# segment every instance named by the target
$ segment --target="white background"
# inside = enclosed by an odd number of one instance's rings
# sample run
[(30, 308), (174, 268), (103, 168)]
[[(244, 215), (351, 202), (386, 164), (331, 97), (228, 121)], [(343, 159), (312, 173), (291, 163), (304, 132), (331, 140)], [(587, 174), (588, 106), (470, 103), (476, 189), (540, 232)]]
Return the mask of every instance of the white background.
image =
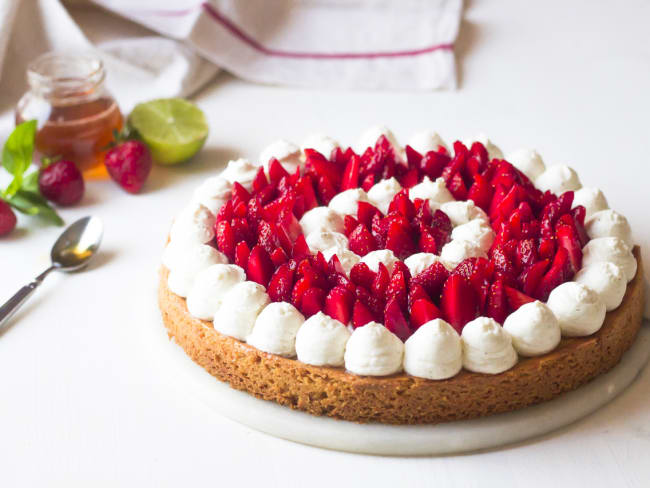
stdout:
[[(647, 368), (633, 386), (605, 408), (570, 427), (532, 441), (484, 453), (438, 458), (384, 458), (330, 452), (275, 439), (221, 418), (161, 373), (142, 334), (141, 310), (151, 307), (152, 287), (169, 221), (205, 176), (217, 172), (229, 158), (240, 155), (254, 158), (265, 145), (280, 136), (298, 141), (309, 132), (323, 131), (348, 144), (367, 126), (377, 122), (388, 123), (402, 140), (419, 128), (435, 128), (449, 141), (483, 130), (507, 152), (520, 146), (536, 147), (548, 163), (567, 162), (578, 170), (584, 184), (601, 186), (613, 207), (630, 218), (637, 243), (650, 250), (648, 171), (650, 148), (650, 29), (650, 4), (639, 0), (624, 2), (475, 2), (468, 7), (459, 40), (460, 90), (452, 92), (414, 93), (362, 93), (315, 91), (253, 86), (223, 75), (195, 98), (209, 117), (211, 132), (206, 148), (193, 163), (173, 169), (155, 168), (143, 195), (129, 196), (110, 182), (90, 183), (82, 206), (61, 212), (68, 223), (85, 214), (98, 214), (107, 224), (102, 254), (87, 273), (51, 277), (0, 336), (0, 486), (263, 486), (545, 486), (549, 485), (640, 487), (650, 484), (650, 372)], [(17, 232), (0, 242), (0, 299), (6, 298), (48, 264), (49, 247), (60, 231), (21, 218)]]

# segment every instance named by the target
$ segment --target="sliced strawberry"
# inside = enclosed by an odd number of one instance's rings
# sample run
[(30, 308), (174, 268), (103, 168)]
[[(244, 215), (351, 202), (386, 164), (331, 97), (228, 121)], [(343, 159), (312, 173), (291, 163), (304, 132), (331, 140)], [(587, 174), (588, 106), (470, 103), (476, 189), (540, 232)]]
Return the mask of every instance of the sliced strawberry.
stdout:
[(385, 248), (391, 250), (399, 259), (403, 259), (411, 255), (416, 251), (416, 247), (413, 242), (410, 227), (404, 226), (397, 222), (393, 222), (389, 225), (386, 239)]
[(296, 308), (300, 308), (302, 301), (303, 294), (313, 285), (313, 281), (310, 277), (304, 276), (296, 281), (293, 287), (291, 294), (291, 302)]
[(295, 191), (303, 198), (304, 204), (304, 211), (307, 211), (319, 205), (318, 204), (311, 177), (308, 174), (298, 179), (294, 187)]
[(271, 277), (267, 291), (267, 292), (272, 302), (290, 301), (293, 287), (293, 281), (294, 273), (289, 264), (286, 263), (279, 266)]
[(405, 145), (405, 153), (407, 161), (408, 167), (411, 169), (416, 169), (420, 167), (420, 163), (423, 157), (419, 152), (414, 149), (409, 145)]
[(381, 216), (381, 212), (377, 208), (371, 204), (363, 201), (358, 202), (357, 218), (358, 222), (364, 225), (369, 228), (372, 224), (373, 218), (376, 214)]
[(419, 168), (421, 173), (427, 176), (431, 179), (434, 180), (441, 176), (445, 167), (450, 163), (451, 159), (449, 155), (435, 151), (430, 151), (423, 156), (420, 162)]
[(384, 306), (384, 302), (383, 297), (379, 297), (374, 293), (361, 286), (357, 286), (355, 291), (357, 297), (368, 309), (374, 316), (373, 320), (381, 322), (383, 319)]
[(257, 243), (260, 245), (269, 253), (273, 252), (274, 249), (281, 246), (281, 242), (280, 242), (275, 224), (271, 224), (263, 220), (258, 223), (258, 239)]
[(418, 300), (423, 299), (430, 301), (430, 298), (425, 289), (421, 285), (417, 284), (410, 284), (408, 294), (408, 299), (409, 309), (412, 308), (413, 303)]
[(373, 174), (367, 174), (369, 175), (365, 176), (361, 184), (361, 186), (364, 191), (368, 191), (374, 186), (375, 182), (375, 175)]
[(571, 276), (570, 269), (569, 255), (567, 250), (563, 247), (559, 247), (550, 267), (540, 282), (535, 292), (534, 297), (542, 301), (546, 301), (551, 291), (565, 281)]
[(440, 296), (444, 284), (447, 280), (450, 274), (446, 267), (441, 262), (435, 262), (420, 273), (411, 279), (411, 285), (420, 285), (434, 301), (437, 301)]
[(419, 240), (418, 245), (420, 252), (439, 254), (440, 250), (438, 247), (437, 242), (430, 230), (425, 228), (421, 231)]
[(276, 158), (271, 158), (269, 162), (269, 176), (270, 180), (274, 183), (278, 182), (285, 177), (289, 177), (289, 173)]
[(344, 234), (348, 237), (357, 226), (358, 226), (359, 222), (353, 217), (349, 215), (345, 215), (344, 218)]
[(282, 212), (285, 211), (292, 212), (296, 199), (296, 192), (292, 189), (284, 192), (277, 198), (264, 206), (262, 216), (267, 222), (272, 222), (276, 221)]
[(328, 205), (329, 201), (337, 194), (336, 190), (332, 183), (324, 176), (317, 179), (317, 190), (318, 198), (322, 205)]
[(234, 261), (236, 265), (240, 266), (241, 268), (246, 269), (250, 253), (249, 247), (245, 241), (241, 241), (236, 245), (235, 252), (235, 257)]
[(556, 235), (558, 246), (567, 250), (567, 251), (573, 274), (580, 270), (582, 263), (582, 246), (580, 240), (574, 227), (567, 225), (558, 225), (556, 229)]
[(432, 320), (443, 317), (441, 311), (430, 301), (426, 299), (418, 299), (412, 304), (410, 315), (410, 321), (411, 327), (415, 330), (424, 324)]
[(583, 226), (584, 226), (586, 214), (586, 210), (584, 206), (580, 205), (578, 205), (571, 210), (571, 214), (576, 222)]
[(535, 263), (537, 259), (537, 255), (536, 244), (534, 239), (524, 239), (519, 241), (516, 248), (516, 264), (519, 269), (523, 269), (528, 267)]
[(396, 298), (391, 298), (387, 303), (384, 314), (384, 323), (385, 327), (403, 341), (406, 341), (412, 333), (409, 327), (406, 319)]
[(534, 264), (521, 273), (518, 280), (520, 284), (522, 291), (529, 296), (533, 296), (550, 263), (550, 259), (544, 259), (546, 260), (539, 261)]
[(370, 289), (376, 277), (376, 273), (371, 270), (365, 263), (357, 263), (351, 268), (350, 273), (350, 278), (354, 284), (360, 285), (368, 289)]
[(273, 263), (275, 267), (277, 267), (287, 262), (288, 261), (288, 257), (286, 253), (282, 248), (278, 247), (272, 252), (270, 256)]
[(349, 235), (349, 248), (358, 255), (363, 256), (377, 249), (377, 246), (375, 240), (372, 235), (363, 224), (359, 224), (355, 230)]
[(300, 301), (300, 310), (307, 318), (323, 310), (326, 293), (322, 288), (317, 287), (313, 287), (308, 289), (304, 292)]
[(238, 182), (233, 182), (232, 192), (233, 208), (237, 206), (240, 202), (247, 203), (251, 196), (249, 192)]
[(304, 235), (300, 234), (296, 239), (293, 245), (291, 256), (296, 259), (300, 259), (309, 256), (311, 253), (307, 243), (306, 242)]
[(451, 221), (447, 215), (441, 210), (438, 209), (433, 213), (431, 223), (431, 227), (439, 229), (446, 232), (451, 233), (452, 227), (453, 227)]
[(304, 153), (306, 158), (305, 165), (305, 172), (313, 174), (317, 177), (317, 180), (324, 178), (330, 183), (333, 188), (338, 188), (341, 181), (341, 174), (336, 164), (329, 161), (320, 153), (312, 149), (305, 149)]
[(405, 172), (399, 177), (399, 181), (402, 187), (407, 189), (411, 188), (416, 185), (419, 181), (419, 173), (417, 168), (411, 168)]
[(388, 271), (386, 267), (383, 263), (379, 263), (378, 268), (375, 279), (372, 286), (372, 291), (376, 296), (382, 300), (384, 300), (386, 296), (386, 292), (390, 283), (390, 276)]
[(263, 167), (260, 167), (252, 184), (253, 193), (257, 193), (268, 185), (268, 181)]
[(409, 199), (408, 194), (408, 189), (402, 189), (394, 196), (389, 206), (389, 213), (394, 212), (394, 211), (398, 212), (410, 221), (415, 215), (416, 211), (413, 202)]
[(268, 252), (261, 245), (256, 245), (251, 250), (246, 269), (247, 277), (251, 280), (263, 286), (267, 286), (275, 268)]
[(460, 173), (456, 173), (451, 176), (447, 182), (447, 187), (450, 192), (456, 200), (466, 200), (468, 196), (468, 189), (467, 189)]
[(370, 309), (359, 300), (356, 300), (353, 307), (352, 318), (352, 324), (355, 329), (375, 320), (374, 314), (370, 310)]
[(444, 285), (441, 296), (441, 307), (442, 313), (446, 320), (460, 333), (465, 324), (478, 316), (478, 299), (475, 291), (466, 279), (459, 275), (451, 275), (447, 280)]
[[(510, 257), (506, 243), (492, 248), (491, 253), (491, 260), (494, 265), (495, 270), (509, 277), (514, 278), (516, 275), (516, 269)], [(512, 241), (516, 245), (517, 241)]]
[(487, 212), (494, 193), (494, 189), (487, 180), (479, 174), (475, 174), (474, 177), (474, 182), (470, 187), (468, 191), (467, 199), (474, 201), (475, 205)]
[(232, 200), (228, 200), (224, 205), (222, 205), (217, 214), (215, 222), (218, 223), (222, 221), (226, 221), (230, 222), (234, 216), (233, 209)]
[(344, 287), (338, 286), (331, 289), (326, 298), (324, 312), (331, 317), (346, 325), (349, 323), (352, 317), (352, 311), (356, 296)]
[(508, 307), (504, 284), (502, 280), (499, 279), (491, 285), (488, 296), (486, 310), (486, 316), (492, 318), (502, 325), (508, 314)]
[(263, 207), (261, 200), (259, 196), (254, 196), (256, 197), (250, 199), (247, 205), (247, 210), (246, 217), (248, 221), (250, 226), (255, 229), (257, 228), (257, 223), (262, 219)]
[(541, 259), (552, 259), (555, 254), (556, 246), (554, 238), (541, 238), (539, 242), (538, 250), (538, 254)]
[[(477, 157), (483, 167), (484, 166), (486, 166), (489, 161), (489, 155), (487, 150), (484, 145), (480, 142), (477, 141), (472, 143), (470, 150), (470, 155)], [(481, 170), (485, 169), (482, 167)]]
[(523, 305), (531, 302), (535, 301), (533, 298), (520, 291), (516, 289), (511, 287), (505, 286), (505, 291), (510, 309), (514, 311)]
[(235, 248), (236, 244), (235, 240), (235, 236), (232, 228), (230, 222), (226, 221), (221, 221), (216, 224), (215, 232), (216, 236), (217, 248), (231, 260), (234, 260), (235, 254)]
[(408, 300), (407, 279), (402, 270), (396, 268), (394, 270), (388, 286), (386, 290), (386, 300), (395, 299), (398, 303), (402, 310), (406, 310), (408, 305)]
[(361, 163), (359, 156), (353, 155), (349, 160), (347, 164), (343, 173), (340, 190), (343, 191), (348, 189), (357, 188), (359, 185), (359, 175)]

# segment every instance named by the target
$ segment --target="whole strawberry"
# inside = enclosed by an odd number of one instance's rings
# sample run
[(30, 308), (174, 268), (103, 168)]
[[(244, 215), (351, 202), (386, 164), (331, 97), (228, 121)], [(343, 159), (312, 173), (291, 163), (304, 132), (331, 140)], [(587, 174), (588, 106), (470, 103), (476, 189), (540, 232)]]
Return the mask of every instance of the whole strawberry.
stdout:
[(80, 201), (83, 196), (85, 187), (83, 178), (81, 173), (77, 167), (72, 161), (65, 160), (61, 160), (50, 164), (42, 169), (39, 174), (38, 183), (41, 194), (47, 199), (61, 206), (67, 206), (75, 204)]
[(110, 176), (114, 180), (127, 191), (131, 193), (138, 193), (149, 175), (152, 165), (152, 161), (149, 149), (144, 143), (136, 140), (129, 140), (124, 142), (120, 142), (106, 154), (104, 163)]
[(4, 200), (0, 199), (0, 236), (4, 236), (8, 234), (15, 228), (17, 219), (12, 209)]

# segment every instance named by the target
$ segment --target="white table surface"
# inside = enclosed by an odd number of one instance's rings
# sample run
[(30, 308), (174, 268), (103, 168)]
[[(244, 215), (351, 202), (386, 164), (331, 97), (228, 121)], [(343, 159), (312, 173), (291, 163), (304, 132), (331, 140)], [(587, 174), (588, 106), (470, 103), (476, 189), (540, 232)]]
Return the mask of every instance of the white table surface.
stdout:
[[(650, 4), (639, 0), (614, 7), (614, 2), (482, 2), (469, 5), (458, 45), (462, 84), (456, 92), (412, 93), (346, 93), (254, 86), (223, 75), (195, 98), (210, 118), (211, 133), (206, 148), (192, 164), (170, 169), (156, 167), (143, 195), (129, 196), (110, 182), (90, 183), (82, 206), (61, 212), (68, 222), (87, 214), (101, 215), (107, 225), (102, 254), (87, 273), (52, 276), (0, 337), (0, 486), (282, 486), (545, 486), (557, 479), (561, 485), (642, 487), (650, 484), (650, 371), (647, 367), (633, 386), (605, 408), (566, 429), (529, 442), (489, 452), (440, 458), (385, 458), (346, 454), (306, 447), (260, 434), (220, 417), (159, 372), (142, 337), (138, 309), (146, 306), (169, 221), (199, 182), (237, 154), (254, 158), (265, 145), (280, 136), (299, 141), (307, 132), (324, 131), (350, 144), (367, 125), (387, 122), (402, 139), (419, 128), (433, 127), (449, 140), (484, 130), (507, 152), (519, 146), (535, 146), (548, 162), (567, 162), (577, 168), (585, 185), (600, 185), (613, 207), (629, 217), (638, 243), (650, 250), (648, 211), (650, 80)], [(20, 218), (18, 231), (0, 242), (0, 298), (5, 299), (47, 265), (49, 248), (60, 231)]]

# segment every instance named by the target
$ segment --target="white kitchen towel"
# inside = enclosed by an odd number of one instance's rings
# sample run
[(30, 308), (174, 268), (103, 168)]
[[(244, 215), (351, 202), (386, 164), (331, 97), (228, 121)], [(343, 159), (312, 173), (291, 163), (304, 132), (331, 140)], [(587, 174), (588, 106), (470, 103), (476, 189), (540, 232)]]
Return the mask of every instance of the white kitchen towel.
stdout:
[(463, 0), (216, 0), (201, 2), (194, 0), (93, 0), (94, 3), (170, 37), (183, 41), (209, 60), (242, 78), (257, 82), (305, 87), (410, 90), (425, 90), (456, 87), (456, 72), (453, 47), (458, 32)]

